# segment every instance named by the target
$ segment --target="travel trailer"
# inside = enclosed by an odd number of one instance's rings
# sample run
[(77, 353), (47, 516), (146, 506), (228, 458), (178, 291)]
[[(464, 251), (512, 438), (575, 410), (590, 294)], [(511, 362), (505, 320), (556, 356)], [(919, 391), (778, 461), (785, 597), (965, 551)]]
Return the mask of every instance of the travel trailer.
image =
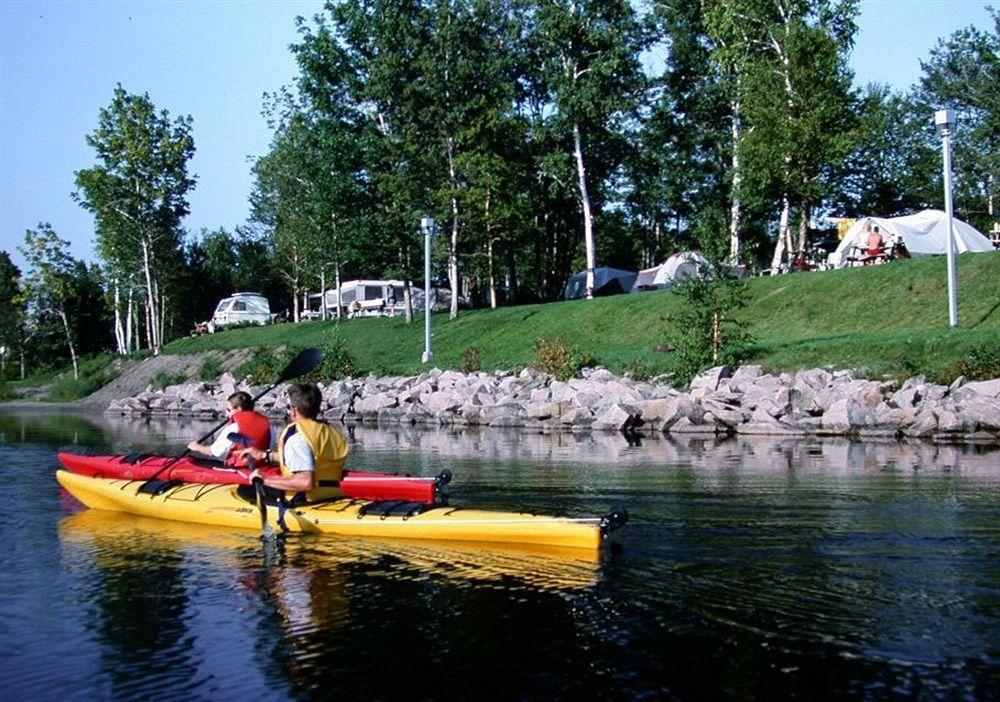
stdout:
[(223, 298), (218, 304), (208, 325), (208, 330), (212, 333), (237, 324), (248, 323), (263, 325), (273, 321), (275, 315), (270, 312), (269, 302), (262, 294), (254, 292), (238, 292), (229, 297)]

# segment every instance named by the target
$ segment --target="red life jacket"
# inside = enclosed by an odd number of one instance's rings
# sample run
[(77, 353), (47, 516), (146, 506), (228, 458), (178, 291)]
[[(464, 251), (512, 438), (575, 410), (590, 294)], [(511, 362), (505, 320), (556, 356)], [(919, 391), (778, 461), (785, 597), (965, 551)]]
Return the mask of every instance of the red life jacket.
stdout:
[[(268, 418), (254, 411), (241, 410), (232, 415), (231, 419), (237, 425), (239, 433), (251, 440), (249, 447), (265, 450), (269, 449), (271, 440), (270, 425)], [(238, 447), (234, 446), (226, 460), (227, 465), (238, 467), (245, 467), (249, 464), (243, 455), (237, 455), (238, 451), (245, 447)]]

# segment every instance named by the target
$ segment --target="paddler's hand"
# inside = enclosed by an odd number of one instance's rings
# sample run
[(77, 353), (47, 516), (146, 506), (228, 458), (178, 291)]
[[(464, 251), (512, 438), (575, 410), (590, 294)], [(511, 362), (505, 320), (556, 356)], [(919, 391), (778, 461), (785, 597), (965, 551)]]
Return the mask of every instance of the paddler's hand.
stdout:
[(263, 484), (263, 475), (259, 469), (254, 469), (249, 473), (248, 478), (251, 485), (255, 480), (260, 479)]
[(266, 457), (268, 452), (257, 448), (250, 447), (240, 450), (238, 453), (243, 456), (257, 460), (264, 460)]

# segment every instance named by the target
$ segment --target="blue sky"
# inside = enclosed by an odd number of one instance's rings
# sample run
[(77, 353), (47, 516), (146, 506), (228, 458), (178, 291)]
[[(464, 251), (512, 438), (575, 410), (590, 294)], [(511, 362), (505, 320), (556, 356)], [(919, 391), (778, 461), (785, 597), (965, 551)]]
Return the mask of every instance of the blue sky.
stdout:
[[(24, 267), (16, 248), (23, 240), (24, 231), (46, 220), (71, 244), (74, 257), (92, 259), (93, 219), (72, 200), (74, 171), (93, 165), (93, 155), (84, 138), (96, 125), (98, 110), (108, 104), (117, 82), (131, 93), (147, 92), (157, 107), (176, 115), (191, 114), (197, 152), (189, 167), (199, 180), (189, 199), (191, 212), (184, 223), (189, 232), (225, 227), (231, 230), (246, 220), (251, 182), (248, 157), (265, 153), (270, 136), (261, 113), (261, 96), (291, 82), (297, 70), (287, 46), (296, 40), (295, 15), (310, 16), (321, 11), (323, 2), (302, 0), (117, 2), (0, 0), (0, 246)], [(858, 85), (876, 81), (904, 91), (920, 77), (920, 63), (940, 38), (971, 24), (986, 30), (992, 26), (985, 0), (862, 0), (853, 65)]]

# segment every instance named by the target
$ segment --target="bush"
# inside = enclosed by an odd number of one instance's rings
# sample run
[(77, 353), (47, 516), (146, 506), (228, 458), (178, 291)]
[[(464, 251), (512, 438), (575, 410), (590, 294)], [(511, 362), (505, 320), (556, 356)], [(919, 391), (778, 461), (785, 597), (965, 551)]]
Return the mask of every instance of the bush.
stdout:
[[(339, 335), (338, 329), (335, 327), (326, 344), (322, 347), (324, 354), (321, 363), (309, 374), (303, 380), (307, 382), (322, 382), (326, 383), (332, 380), (347, 377), (352, 377), (358, 375), (358, 364)], [(294, 352), (290, 357), (294, 356)]]
[(465, 374), (470, 374), (481, 370), (480, 348), (474, 346), (470, 346), (466, 350), (462, 352), (460, 359), (460, 371)]
[(246, 381), (252, 385), (265, 385), (273, 382), (291, 359), (292, 355), (286, 353), (278, 354), (274, 349), (267, 347), (259, 347), (253, 351), (249, 358), (235, 370), (234, 374), (237, 379)]
[(11, 390), (6, 382), (0, 381), (0, 400), (14, 399), (19, 396)]
[(636, 381), (646, 381), (653, 377), (655, 374), (647, 364), (642, 359), (633, 359), (626, 364), (624, 370), (624, 374)]
[(211, 381), (216, 379), (220, 376), (222, 372), (220, 359), (214, 355), (208, 355), (202, 362), (199, 367), (197, 374), (197, 378), (202, 381)]
[(565, 381), (575, 376), (582, 367), (595, 365), (596, 361), (593, 357), (567, 345), (564, 339), (560, 336), (553, 339), (540, 338), (535, 344), (535, 360), (534, 367), (539, 370), (551, 374), (559, 380)]
[(154, 390), (163, 390), (168, 386), (182, 384), (188, 380), (188, 376), (183, 373), (169, 373), (161, 371), (152, 376), (150, 383)]
[(82, 359), (79, 364), (79, 379), (73, 379), (70, 373), (63, 374), (52, 384), (46, 395), (47, 400), (55, 402), (68, 402), (83, 398), (95, 392), (118, 376), (119, 371), (108, 363), (107, 357), (98, 357), (91, 359)]
[[(296, 379), (299, 382), (326, 382), (345, 377), (359, 375), (359, 366), (335, 330), (331, 337), (323, 347), (323, 358), (319, 365), (309, 373)], [(249, 359), (235, 370), (236, 378), (247, 380), (252, 385), (262, 385), (274, 382), (281, 372), (302, 349), (289, 347), (279, 354), (264, 346), (255, 350)]]

